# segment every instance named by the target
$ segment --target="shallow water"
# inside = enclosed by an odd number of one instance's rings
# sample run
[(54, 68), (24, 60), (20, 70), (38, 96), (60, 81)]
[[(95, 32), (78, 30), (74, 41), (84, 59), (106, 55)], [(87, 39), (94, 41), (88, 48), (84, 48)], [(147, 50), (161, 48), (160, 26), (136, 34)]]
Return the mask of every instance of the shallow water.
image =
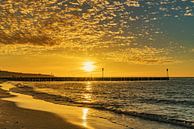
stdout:
[[(88, 105), (91, 107), (103, 109), (118, 113), (120, 114), (129, 115), (152, 120), (171, 123), (176, 124), (183, 124), (188, 123), (193, 126), (194, 120), (194, 78), (174, 78), (169, 81), (156, 81), (134, 82), (44, 82), (32, 83), (22, 82), (26, 85), (34, 87), (36, 91), (68, 97), (72, 101), (66, 102), (72, 104), (78, 104), (84, 106)], [(122, 124), (128, 126), (127, 120), (127, 116), (124, 116), (121, 122), (120, 117), (110, 117), (111, 121), (117, 122)]]

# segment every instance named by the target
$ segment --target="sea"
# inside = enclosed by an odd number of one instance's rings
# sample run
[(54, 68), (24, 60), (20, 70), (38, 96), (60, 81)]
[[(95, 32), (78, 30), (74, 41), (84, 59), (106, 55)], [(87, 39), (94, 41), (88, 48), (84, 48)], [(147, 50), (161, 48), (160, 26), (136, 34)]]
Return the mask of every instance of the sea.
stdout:
[[(23, 85), (27, 85), (34, 88), (33, 89), (37, 92), (45, 93), (57, 96), (62, 96), (66, 98), (61, 104), (65, 104), (75, 106), (88, 107), (107, 112), (113, 113), (113, 116), (99, 115), (115, 123), (121, 124), (126, 127), (130, 127), (129, 118), (133, 117), (135, 118), (153, 121), (175, 125), (180, 125), (180, 127), (194, 128), (194, 78), (171, 78), (170, 80), (156, 81), (138, 81), (106, 82), (101, 81), (77, 82), (23, 82)], [(99, 116), (98, 112), (95, 116)]]

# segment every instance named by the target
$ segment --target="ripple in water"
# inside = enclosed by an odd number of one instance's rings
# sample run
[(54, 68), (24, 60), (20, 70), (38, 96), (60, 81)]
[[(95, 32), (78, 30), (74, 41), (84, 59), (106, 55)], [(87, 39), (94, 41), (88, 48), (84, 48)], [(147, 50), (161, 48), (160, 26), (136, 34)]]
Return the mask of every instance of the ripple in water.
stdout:
[(194, 119), (194, 78), (174, 78), (169, 81), (156, 81), (134, 82), (49, 82), (27, 83), (25, 81), (24, 85), (32, 86), (35, 91), (42, 92), (50, 94), (59, 96), (63, 96), (69, 99), (68, 104), (78, 104), (84, 106), (88, 106), (111, 111), (128, 115), (159, 121), (186, 126), (193, 127)]

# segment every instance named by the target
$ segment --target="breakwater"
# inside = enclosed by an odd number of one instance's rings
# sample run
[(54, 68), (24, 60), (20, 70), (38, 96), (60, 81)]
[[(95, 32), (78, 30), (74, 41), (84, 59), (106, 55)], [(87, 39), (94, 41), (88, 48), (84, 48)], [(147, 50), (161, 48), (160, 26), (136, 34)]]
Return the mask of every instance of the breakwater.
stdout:
[(104, 78), (100, 77), (0, 77), (0, 80), (5, 81), (146, 81), (163, 80), (169, 80), (169, 77), (102, 77)]

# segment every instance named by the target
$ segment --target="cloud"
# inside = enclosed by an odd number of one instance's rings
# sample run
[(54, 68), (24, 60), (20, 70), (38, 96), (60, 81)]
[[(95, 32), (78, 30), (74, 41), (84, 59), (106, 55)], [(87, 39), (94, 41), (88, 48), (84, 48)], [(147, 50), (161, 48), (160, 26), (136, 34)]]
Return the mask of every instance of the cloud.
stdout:
[(18, 32), (18, 33), (11, 34), (1, 33), (0, 34), (0, 43), (5, 44), (26, 44), (41, 45), (53, 45), (57, 43), (50, 37), (48, 36), (50, 35), (45, 34), (31, 35), (29, 32), (27, 35), (27, 32), (23, 33)]
[(178, 62), (171, 57), (169, 57), (169, 54), (167, 50), (163, 49), (159, 49), (151, 47), (146, 46), (143, 48), (128, 48), (124, 50), (111, 53), (110, 55), (110, 53), (104, 56), (110, 57), (108, 58), (117, 62), (126, 62), (136, 64), (146, 64), (150, 65), (155, 64), (166, 64)]
[(14, 44), (10, 45), (0, 45), (0, 55), (3, 56), (23, 56), (27, 55), (26, 56), (32, 55), (36, 56), (34, 55), (40, 55), (43, 54), (41, 53), (50, 49), (52, 49), (52, 47), (46, 47), (45, 49), (45, 46), (34, 45), (28, 44), (19, 44), (13, 45)]
[[(109, 51), (111, 50), (108, 48), (102, 48), (97, 50), (89, 49), (88, 52), (90, 53), (89, 57), (99, 58), (103, 60), (109, 60), (117, 62), (125, 62), (135, 64), (144, 64), (148, 65), (167, 64), (175, 63), (179, 60), (175, 60), (172, 56), (168, 56), (170, 55), (170, 51), (166, 49), (162, 48), (156, 48), (145, 46), (146, 47), (139, 48), (135, 47), (131, 48), (122, 48)], [(83, 54), (82, 52), (85, 50), (80, 49), (80, 47), (72, 49), (68, 48), (64, 48), (61, 46), (49, 46), (45, 47), (45, 46), (26, 44), (27, 45), (22, 44), (12, 45), (14, 44), (10, 45), (0, 45), (0, 56), (32, 56), (49, 55), (67, 57), (88, 57), (87, 53)], [(103, 52), (101, 52), (101, 49), (103, 49)]]
[[(169, 0), (165, 0), (158, 2), (145, 2), (137, 0), (124, 0), (120, 1), (98, 0), (93, 0), (89, 1), (85, 0), (65, 1), (51, 0), (26, 1), (26, 0), (17, 1), (13, 0), (2, 0), (0, 3), (0, 18), (1, 16), (0, 25), (0, 43), (7, 44), (24, 44), (47, 45), (63, 44), (68, 46), (67, 42), (72, 42), (76, 45), (77, 44), (78, 46), (83, 44), (88, 45), (92, 43), (95, 47), (95, 42), (102, 42), (108, 39), (105, 37), (112, 37), (107, 40), (112, 40), (116, 39), (115, 38), (122, 42), (126, 42), (125, 38), (132, 37), (136, 37), (137, 40), (140, 35), (148, 39), (146, 34), (150, 36), (156, 31), (160, 31), (155, 25), (156, 21), (163, 15), (171, 15), (183, 14), (180, 12), (184, 12), (183, 16), (191, 16), (193, 13), (193, 9), (190, 5), (193, 1), (188, 2), (188, 1), (173, 2)], [(182, 3), (186, 3), (182, 6), (178, 6)], [(168, 8), (171, 4), (172, 8)], [(157, 8), (161, 10), (155, 9)]]
[[(43, 53), (52, 54), (59, 54), (63, 55), (71, 53), (78, 55), (87, 53), (88, 55), (95, 56), (104, 54), (105, 58), (118, 59), (118, 60), (136, 63), (147, 63), (151, 64), (158, 63), (164, 63), (173, 62), (172, 56), (167, 55), (170, 40), (165, 39), (166, 34), (161, 29), (158, 25), (161, 24), (160, 20), (165, 17), (171, 17), (179, 19), (186, 16), (193, 16), (193, 1), (186, 0), (174, 1), (170, 0), (152, 1), (128, 0), (120, 0), (116, 1), (106, 0), (65, 0), (67, 1), (59, 0), (38, 0), (34, 1), (24, 0), (0, 0), (0, 42), (1, 46), (0, 51), (0, 55), (13, 54), (45, 54)], [(165, 40), (162, 47), (158, 44), (160, 39)], [(168, 46), (165, 49), (164, 46)]]

